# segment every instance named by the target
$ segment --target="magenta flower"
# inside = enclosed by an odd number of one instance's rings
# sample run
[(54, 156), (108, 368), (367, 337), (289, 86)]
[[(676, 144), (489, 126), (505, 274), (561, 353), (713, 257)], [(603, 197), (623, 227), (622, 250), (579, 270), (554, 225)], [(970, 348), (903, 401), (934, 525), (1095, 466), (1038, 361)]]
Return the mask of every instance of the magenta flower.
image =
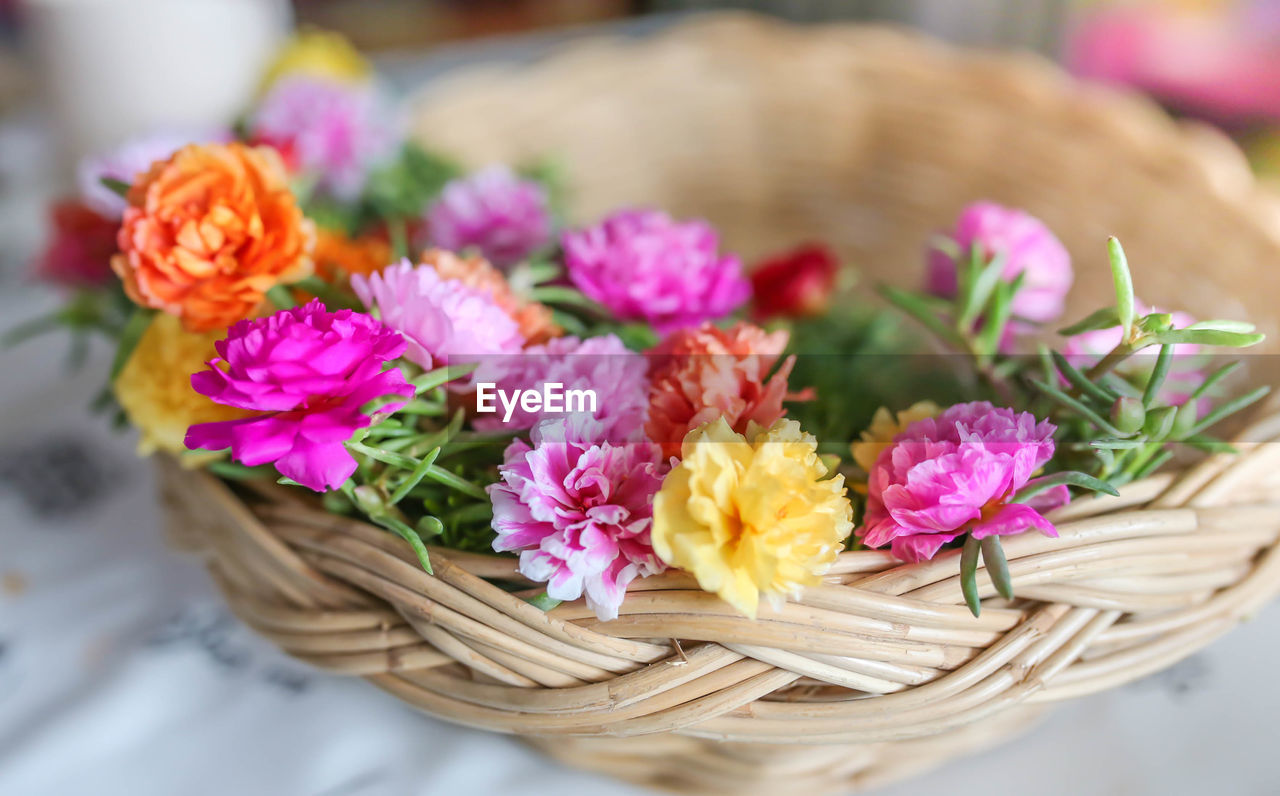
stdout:
[(439, 365), (473, 362), (482, 357), (518, 353), (525, 344), (516, 322), (489, 294), (457, 280), (444, 279), (429, 265), (414, 265), (406, 259), (367, 277), (357, 274), (351, 275), (351, 286), (364, 305), (371, 311), (376, 310), (384, 323), (404, 336), (408, 345), (406, 358), (427, 370)]
[(519, 571), (531, 580), (547, 583), (547, 596), (557, 600), (573, 600), (583, 596), (601, 621), (615, 618), (630, 581), (664, 571), (665, 565), (655, 554), (650, 539), (653, 497), (661, 485), (658, 447), (648, 443), (616, 445), (592, 442), (601, 436), (588, 417), (542, 421), (532, 431), (532, 446), (519, 439), (505, 451), (505, 463), (500, 467), (501, 481), (487, 488), (493, 503), (494, 551), (520, 551)]
[(77, 183), (81, 197), (86, 205), (104, 217), (117, 220), (122, 217), (127, 203), (119, 194), (102, 184), (102, 178), (112, 178), (131, 185), (140, 174), (149, 170), (153, 163), (169, 158), (177, 150), (190, 143), (223, 142), (231, 140), (231, 134), (225, 130), (202, 131), (158, 131), (130, 139), (111, 151), (81, 159), (77, 169)]
[(735, 255), (719, 255), (717, 233), (704, 221), (676, 222), (660, 211), (621, 211), (605, 219), (601, 224), (563, 235), (564, 256), (570, 280), (587, 296), (608, 308), (621, 320), (651, 322), (660, 334), (724, 317), (742, 305), (751, 295), (750, 282), (743, 276), (741, 262)]
[[(571, 336), (555, 338), (544, 344), (528, 347), (520, 355), (488, 358), (476, 372), (475, 382), (491, 382), (509, 393), (517, 389), (544, 392), (548, 385), (555, 385), (566, 397), (561, 411), (549, 411), (545, 406), (537, 411), (527, 411), (521, 406), (514, 406), (508, 419), (502, 406), (494, 400), (494, 413), (478, 414), (472, 424), (479, 430), (529, 429), (539, 420), (558, 415), (581, 414), (593, 417), (599, 422), (596, 429), (602, 436), (594, 440), (618, 443), (642, 440), (648, 409), (649, 383), (647, 358), (628, 350), (615, 334), (581, 340)], [(581, 402), (570, 406), (567, 397), (570, 391), (590, 391), (591, 406)]]
[(318, 299), (302, 307), (281, 311), (269, 317), (241, 321), (231, 327), (226, 338), (214, 344), (218, 357), (208, 363), (210, 369), (191, 375), (192, 389), (217, 403), (263, 413), (242, 419), (193, 425), (187, 430), (186, 445), (189, 449), (230, 450), (233, 458), (250, 467), (272, 462), (281, 474), (316, 491), (339, 488), (352, 474), (357, 464), (344, 445), (356, 431), (373, 423), (363, 407), (376, 399), (395, 398), (379, 407), (378, 412), (390, 412), (402, 407), (414, 391), (398, 367), (384, 367), (406, 349), (403, 338), (370, 316), (348, 310), (328, 313)]
[(929, 250), (928, 261), (927, 290), (936, 295), (951, 299), (957, 293), (957, 256), (965, 263), (973, 246), (978, 246), (986, 261), (1000, 253), (1005, 257), (1003, 277), (1009, 281), (1025, 273), (1023, 284), (1012, 300), (1012, 314), (1015, 320), (1047, 323), (1057, 319), (1063, 313), (1065, 300), (1073, 281), (1073, 274), (1069, 255), (1064, 246), (1042, 222), (1027, 213), (990, 202), (975, 202), (963, 210), (950, 237), (957, 251), (948, 251), (935, 246)]
[(425, 217), (428, 240), (421, 243), (454, 251), (476, 249), (494, 265), (504, 268), (516, 264), (549, 242), (551, 234), (551, 217), (545, 190), (537, 182), (519, 178), (505, 166), (495, 165), (448, 183)]
[(249, 120), (250, 139), (276, 147), (290, 167), (316, 176), (319, 188), (342, 200), (355, 200), (362, 192), (371, 169), (389, 158), (394, 152), (398, 136), (372, 87), (295, 74), (280, 80), (273, 85)]
[(861, 540), (871, 548), (890, 544), (894, 555), (910, 563), (932, 558), (944, 544), (967, 532), (978, 539), (993, 535), (1013, 535), (1035, 528), (1050, 536), (1057, 536), (1056, 529), (1042, 514), (1067, 503), (1070, 495), (1065, 485), (1051, 488), (1026, 503), (1008, 502), (1054, 454), (1054, 425), (1047, 421), (1037, 422), (1032, 414), (994, 406), (986, 401), (954, 405), (935, 418), (922, 419), (908, 425), (879, 456), (871, 472)]

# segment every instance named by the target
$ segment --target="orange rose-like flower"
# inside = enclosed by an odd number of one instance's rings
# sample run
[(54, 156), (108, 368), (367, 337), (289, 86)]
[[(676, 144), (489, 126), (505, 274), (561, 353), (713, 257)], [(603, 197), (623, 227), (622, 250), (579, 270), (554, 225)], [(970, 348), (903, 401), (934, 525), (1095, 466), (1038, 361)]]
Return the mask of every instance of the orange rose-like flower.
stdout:
[(111, 263), (134, 302), (178, 316), (187, 330), (197, 332), (221, 328), (253, 315), (271, 287), (309, 274), (315, 227), (302, 214), (288, 188), (282, 163), (275, 151), (234, 143), (186, 146), (139, 177), (128, 193), (128, 202), (118, 240), (121, 251)]
[(648, 438), (662, 446), (664, 457), (681, 456), (681, 443), (690, 430), (722, 417), (734, 433), (745, 433), (752, 422), (767, 428), (784, 415), (783, 401), (787, 396), (787, 379), (795, 361), (794, 356), (788, 357), (773, 371), (788, 342), (789, 335), (784, 329), (771, 333), (749, 323), (739, 323), (725, 331), (705, 322), (701, 327), (680, 329), (650, 351), (651, 377), (649, 416), (645, 429)]
[(497, 305), (516, 322), (527, 345), (538, 345), (561, 335), (564, 331), (553, 321), (550, 309), (538, 302), (525, 299), (514, 292), (504, 275), (482, 257), (473, 255), (464, 257), (442, 249), (433, 249), (423, 252), (419, 260), (422, 264), (431, 266), (443, 279), (460, 281), (468, 286), (489, 293)]

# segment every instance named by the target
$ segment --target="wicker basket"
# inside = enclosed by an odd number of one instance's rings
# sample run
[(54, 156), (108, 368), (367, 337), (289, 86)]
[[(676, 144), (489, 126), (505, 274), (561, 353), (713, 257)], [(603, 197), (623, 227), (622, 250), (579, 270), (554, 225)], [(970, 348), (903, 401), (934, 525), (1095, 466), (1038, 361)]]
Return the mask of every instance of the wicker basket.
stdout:
[[(522, 735), (563, 761), (634, 781), (685, 792), (820, 793), (891, 780), (1002, 737), (1024, 726), (1047, 704), (1141, 678), (1205, 646), (1280, 589), (1280, 445), (1280, 415), (1265, 416), (1244, 432), (1240, 455), (1222, 455), (1127, 486), (1119, 498), (1080, 500), (1056, 515), (1060, 539), (1023, 534), (1005, 545), (1019, 598), (1010, 604), (987, 592), (981, 619), (973, 618), (961, 602), (955, 551), (909, 567), (880, 552), (844, 553), (823, 586), (750, 622), (676, 572), (638, 582), (616, 621), (604, 623), (575, 603), (545, 613), (483, 579), (519, 580), (512, 559), (431, 550), (436, 576), (426, 576), (403, 541), (371, 526), (327, 514), (296, 492), (273, 487), (238, 495), (207, 475), (163, 466), (164, 492), (175, 540), (202, 553), (236, 613), (290, 654), (329, 671), (358, 676), (449, 722)], [(807, 239), (829, 241), (875, 278), (915, 281), (899, 264), (918, 262), (921, 241), (971, 199), (986, 197), (1028, 207), (1061, 235), (1085, 273), (1104, 270), (1102, 239), (1111, 232), (1125, 240), (1146, 298), (1202, 314), (1249, 317), (1276, 337), (1271, 304), (1280, 289), (1280, 209), (1257, 191), (1237, 150), (1202, 129), (1179, 126), (1138, 100), (1078, 86), (1038, 60), (962, 53), (896, 32), (849, 27), (793, 28), (737, 16), (702, 19), (648, 41), (586, 41), (537, 66), (464, 73), (432, 87), (415, 114), (421, 137), (475, 164), (557, 152), (570, 166), (574, 215), (586, 220), (621, 204), (652, 203), (718, 224), (731, 247), (749, 256)], [(1106, 298), (1078, 290), (1074, 310)]]

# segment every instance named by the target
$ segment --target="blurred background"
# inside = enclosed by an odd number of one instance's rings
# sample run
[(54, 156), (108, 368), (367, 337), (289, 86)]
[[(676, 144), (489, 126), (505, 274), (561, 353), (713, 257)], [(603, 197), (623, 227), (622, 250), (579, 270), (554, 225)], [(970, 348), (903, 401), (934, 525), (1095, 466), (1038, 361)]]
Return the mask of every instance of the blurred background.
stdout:
[[(0, 794), (223, 794), (575, 793), (630, 794), (638, 791), (557, 768), (512, 741), (437, 724), (361, 685), (314, 673), (284, 658), (241, 628), (213, 594), (201, 568), (161, 544), (149, 465), (134, 458), (131, 438), (113, 434), (83, 409), (105, 372), (104, 351), (89, 351), (89, 367), (68, 376), (64, 342), (55, 335), (1, 352), (8, 376), (0, 381)], [(756, 0), (0, 0), (0, 328), (54, 307), (59, 297), (28, 276), (49, 231), (48, 203), (73, 190), (76, 161), (153, 128), (196, 129), (223, 124), (251, 102), (265, 67), (295, 27), (338, 31), (370, 57), (390, 93), (404, 97), (443, 72), (482, 62), (536, 58), (575, 38), (606, 32), (644, 36), (700, 11), (748, 9), (807, 23), (841, 20), (891, 21), (972, 46), (1029, 50), (1054, 59), (1082, 78), (1124, 85), (1146, 93), (1173, 113), (1214, 123), (1240, 143), (1263, 180), (1280, 181), (1280, 0)], [(1001, 778), (1028, 794), (1276, 793), (1280, 762), (1270, 749), (1268, 717), (1280, 707), (1280, 689), (1257, 688), (1273, 674), (1268, 616), (1156, 678), (1064, 708), (1008, 757), (998, 750), (886, 792), (1002, 793)]]

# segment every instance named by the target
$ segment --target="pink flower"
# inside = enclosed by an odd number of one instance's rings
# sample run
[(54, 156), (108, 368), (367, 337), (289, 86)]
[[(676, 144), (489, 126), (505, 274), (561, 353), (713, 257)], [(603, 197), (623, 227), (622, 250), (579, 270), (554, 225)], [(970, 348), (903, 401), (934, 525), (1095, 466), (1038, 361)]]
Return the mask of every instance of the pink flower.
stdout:
[(46, 248), (35, 264), (36, 277), (49, 283), (72, 288), (95, 288), (107, 285), (115, 278), (110, 265), (111, 258), (118, 250), (116, 238), (120, 225), (119, 221), (105, 217), (77, 201), (72, 200), (55, 203), (49, 212), (52, 224), (51, 237)]
[(482, 357), (518, 353), (525, 343), (517, 324), (489, 293), (469, 286), (460, 280), (445, 279), (430, 265), (414, 265), (408, 259), (368, 276), (353, 274), (350, 281), (354, 291), (368, 309), (377, 311), (382, 321), (405, 337), (408, 347), (405, 357), (427, 371), (440, 364), (473, 362)]
[(564, 234), (563, 245), (569, 278), (587, 296), (605, 306), (622, 320), (651, 322), (660, 334), (727, 316), (751, 297), (751, 285), (743, 275), (741, 261), (734, 255), (719, 255), (717, 233), (704, 221), (676, 222), (660, 211), (620, 211), (595, 226)]
[(932, 558), (944, 544), (967, 532), (979, 539), (993, 535), (1014, 535), (1033, 528), (1054, 537), (1057, 529), (1041, 514), (1069, 502), (1069, 492), (1065, 486), (1054, 487), (1025, 503), (1008, 502), (1054, 454), (1054, 425), (1028, 413), (995, 407), (986, 401), (954, 405), (938, 416), (910, 423), (878, 457), (870, 475), (862, 541), (871, 548), (890, 544), (894, 555), (910, 563)]
[(397, 137), (373, 89), (367, 85), (347, 83), (304, 75), (294, 75), (276, 81), (249, 120), (249, 134), (253, 141), (270, 145), (278, 149), (290, 167), (313, 175), (319, 179), (318, 187), (343, 200), (355, 200), (363, 190), (370, 170), (393, 155)]
[(530, 579), (547, 583), (547, 596), (557, 600), (573, 600), (583, 596), (601, 620), (615, 619), (630, 581), (664, 571), (665, 566), (653, 550), (650, 537), (653, 498), (661, 484), (658, 447), (645, 443), (625, 444), (597, 443), (601, 432), (588, 417), (542, 421), (532, 430), (532, 446), (518, 439), (505, 451), (505, 463), (500, 467), (501, 481), (488, 487), (494, 508), (495, 551), (520, 551), (520, 572)]
[(505, 166), (494, 165), (447, 184), (437, 201), (428, 209), (425, 220), (430, 245), (459, 252), (473, 247), (495, 265), (504, 268), (515, 264), (550, 241), (551, 219), (545, 190), (537, 182), (521, 179)]
[(231, 141), (231, 134), (225, 130), (201, 131), (157, 131), (128, 140), (111, 151), (82, 159), (77, 168), (77, 181), (81, 197), (88, 207), (104, 217), (117, 220), (121, 219), (127, 204), (125, 198), (101, 183), (103, 178), (112, 178), (131, 185), (140, 174), (149, 170), (153, 163), (167, 159), (179, 149), (190, 143), (221, 142)]
[(476, 382), (494, 382), (498, 388), (509, 392), (515, 389), (543, 391), (546, 385), (557, 384), (566, 397), (570, 391), (592, 391), (594, 405), (566, 407), (563, 413), (542, 409), (536, 413), (517, 406), (505, 423), (502, 407), (495, 404), (495, 414), (478, 414), (472, 424), (479, 430), (522, 429), (533, 427), (538, 420), (561, 414), (586, 415), (596, 419), (601, 436), (595, 440), (618, 443), (642, 439), (649, 400), (648, 361), (642, 356), (630, 351), (615, 334), (583, 339), (570, 336), (553, 339), (544, 344), (529, 347), (518, 355), (486, 359), (476, 374)]
[(986, 262), (1000, 252), (1004, 257), (1003, 278), (1011, 281), (1020, 274), (1025, 274), (1023, 284), (1012, 300), (1012, 314), (1015, 319), (1040, 323), (1052, 322), (1063, 313), (1065, 298), (1074, 280), (1069, 254), (1061, 243), (1043, 223), (1027, 213), (990, 202), (975, 202), (963, 210), (950, 237), (959, 252), (949, 252), (935, 246), (929, 250), (927, 285), (929, 292), (949, 299), (957, 293), (957, 264), (954, 254), (966, 265), (972, 247), (978, 246)]
[(398, 367), (383, 368), (406, 349), (403, 338), (370, 316), (348, 310), (329, 313), (317, 299), (302, 307), (281, 311), (269, 317), (242, 321), (231, 327), (226, 338), (214, 344), (218, 357), (208, 363), (210, 369), (191, 375), (191, 386), (217, 403), (263, 413), (242, 419), (193, 425), (187, 430), (186, 446), (191, 449), (222, 450), (230, 448), (233, 458), (250, 467), (273, 462), (281, 474), (316, 491), (339, 488), (355, 470), (357, 464), (344, 446), (355, 431), (373, 423), (362, 407), (378, 398), (397, 397), (378, 408), (381, 413), (399, 409), (414, 392)]
[[(1173, 360), (1159, 397), (1175, 405), (1185, 403), (1204, 377), (1203, 358), (1199, 357), (1201, 346), (1194, 344), (1175, 344), (1173, 348)], [(1071, 365), (1085, 372), (1121, 343), (1123, 334), (1120, 325), (1109, 328), (1090, 331), (1067, 338), (1061, 349)], [(1140, 350), (1117, 366), (1116, 373), (1143, 385), (1154, 367), (1159, 346), (1152, 346)], [(1188, 313), (1177, 311), (1171, 313), (1173, 328), (1185, 328), (1196, 321)], [(1135, 298), (1135, 313), (1138, 317), (1165, 312)]]

